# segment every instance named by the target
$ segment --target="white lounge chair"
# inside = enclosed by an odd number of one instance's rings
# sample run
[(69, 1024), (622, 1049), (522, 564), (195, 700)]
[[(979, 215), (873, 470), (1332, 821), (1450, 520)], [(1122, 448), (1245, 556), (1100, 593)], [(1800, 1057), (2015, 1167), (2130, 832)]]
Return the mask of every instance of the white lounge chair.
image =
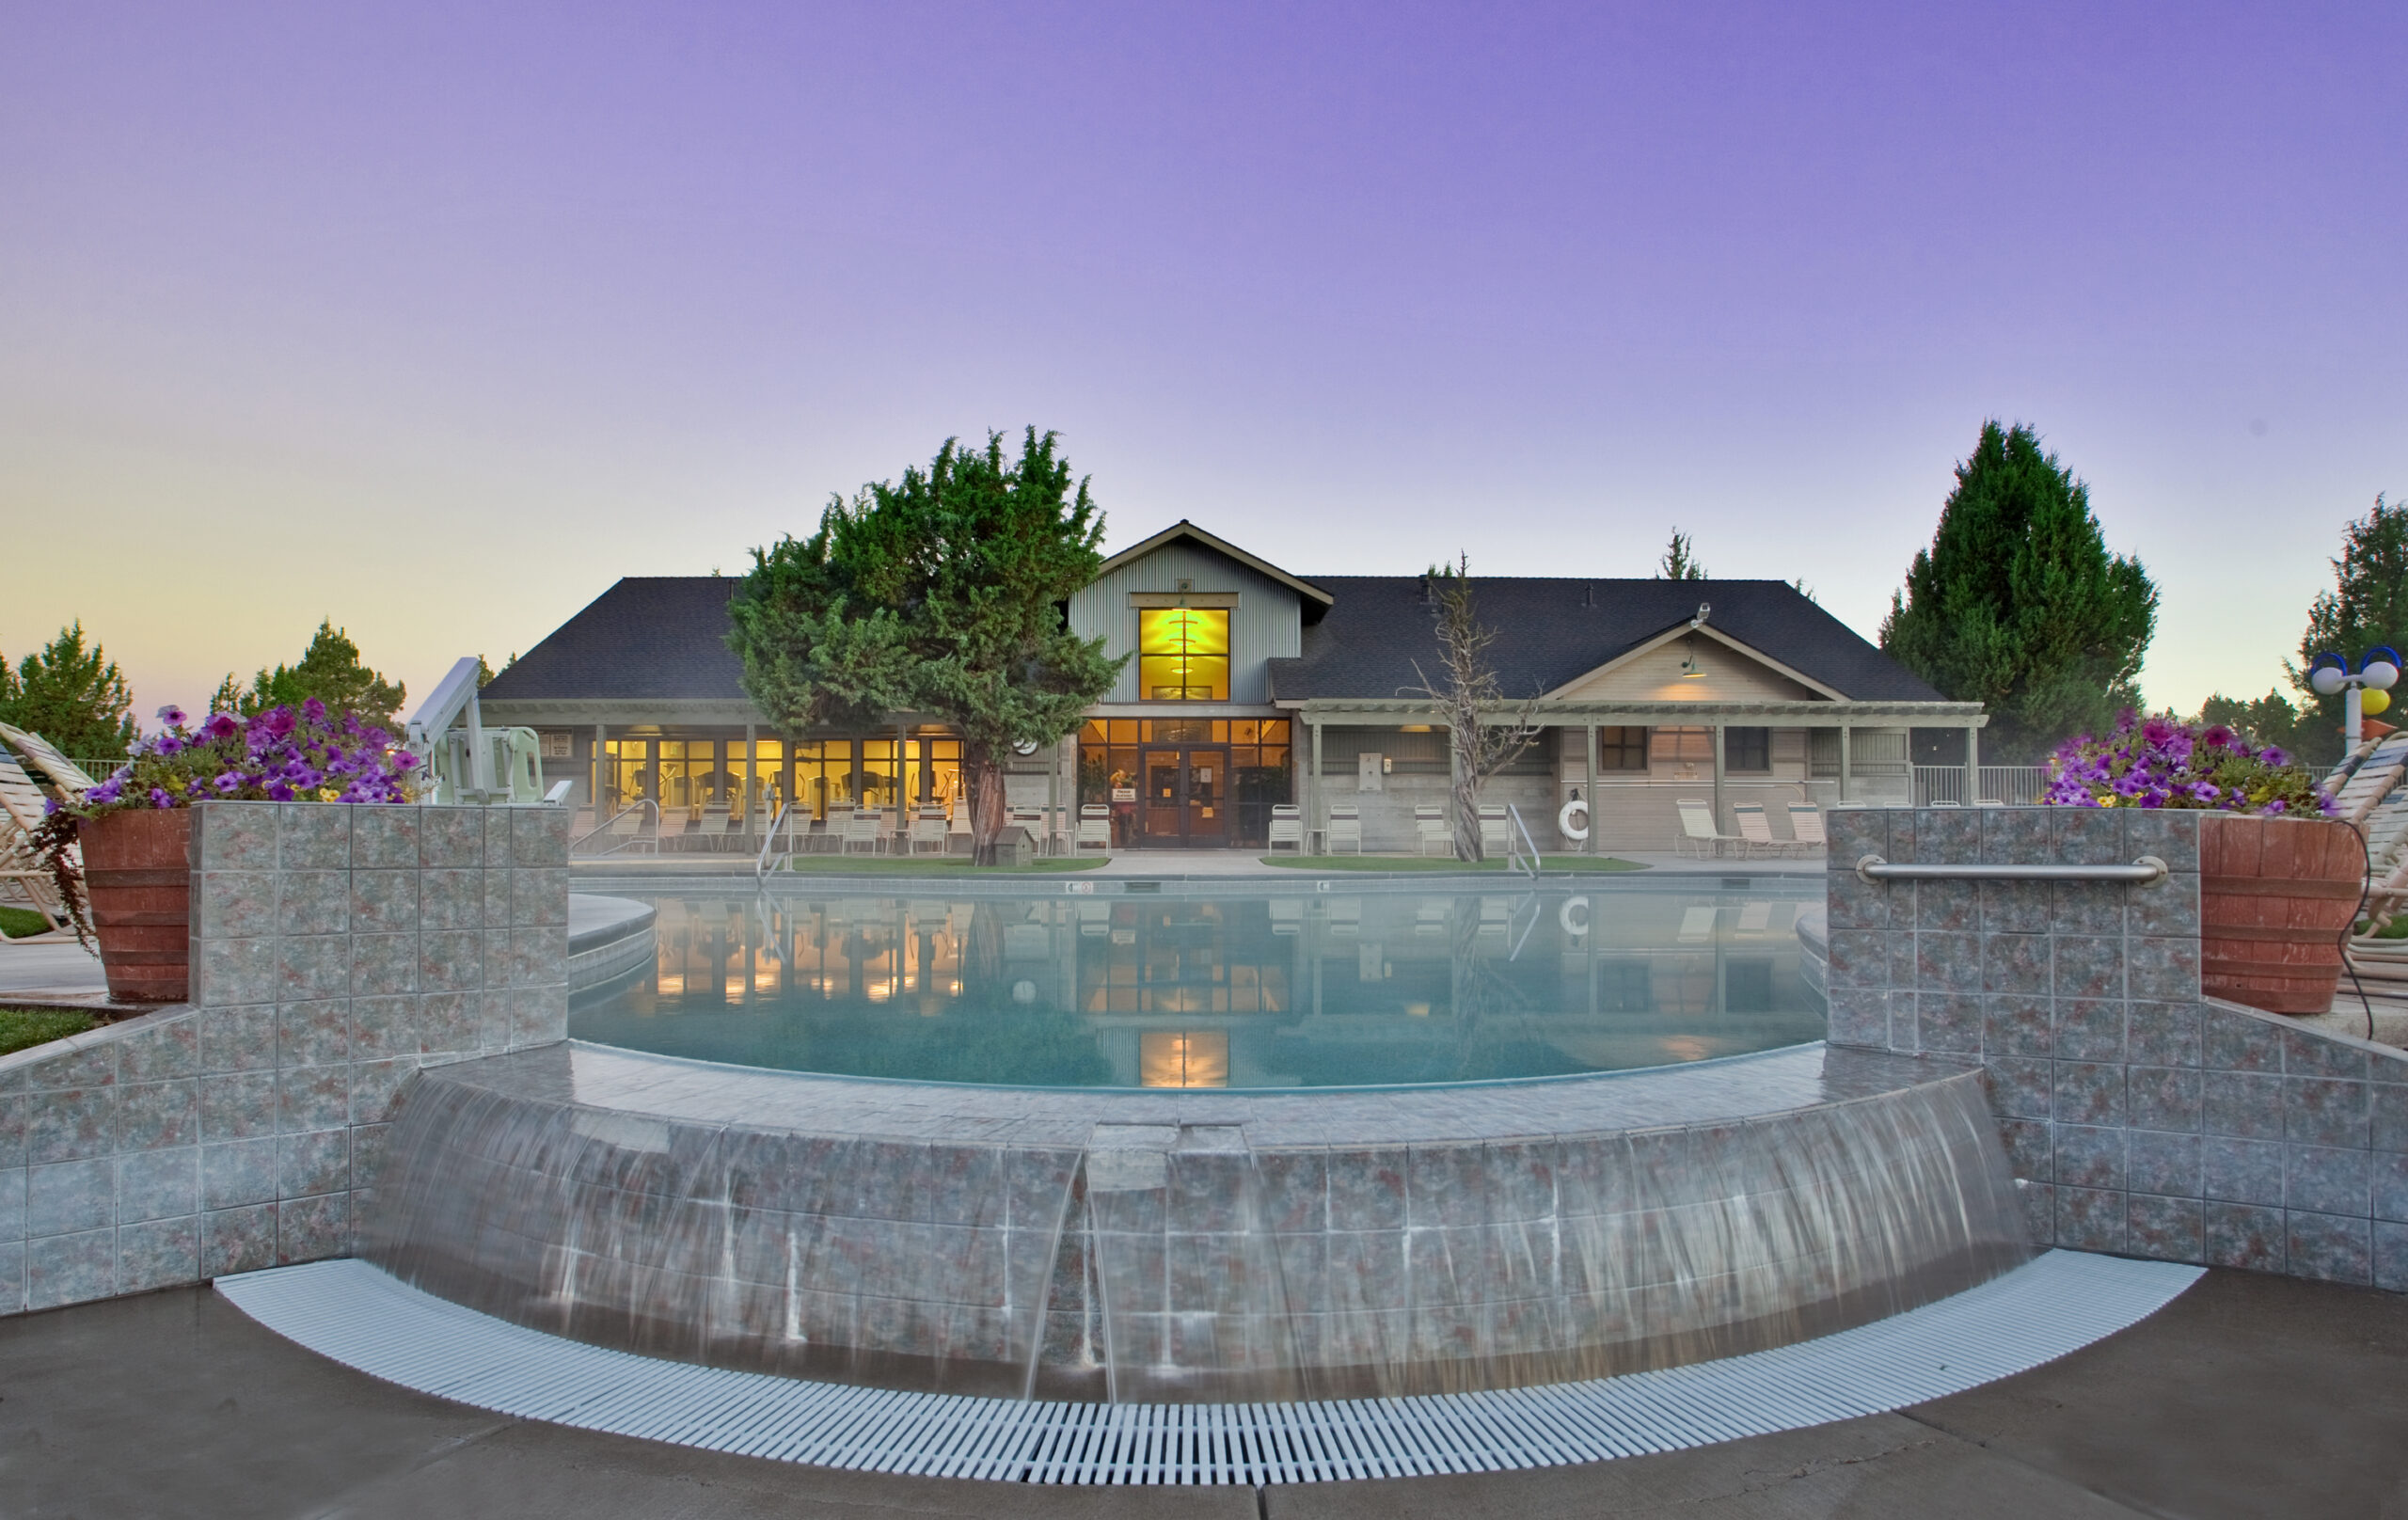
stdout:
[(873, 854), (884, 851), (888, 836), (883, 810), (855, 809), (845, 819), (842, 836), (842, 851), (848, 854), (858, 849)]
[(0, 741), (43, 776), (59, 791), (86, 791), (98, 784), (97, 781), (40, 736), (0, 721)]
[(1303, 826), (1300, 806), (1293, 804), (1274, 804), (1266, 846), (1270, 852), (1276, 853), (1283, 845), (1300, 855), (1303, 850)]
[(1081, 806), (1075, 844), (1078, 850), (1085, 850), (1091, 848), (1108, 851), (1113, 847), (1110, 808), (1104, 804), (1089, 803)]
[(1501, 857), (1509, 853), (1512, 847), (1512, 825), (1503, 804), (1481, 804), (1477, 814), (1482, 854), (1484, 858)]
[(2400, 784), (2408, 762), (2408, 732), (2387, 736), (2378, 741), (2332, 793), (2337, 815), (2353, 823), (2361, 823)]
[(1827, 848), (1828, 837), (1821, 810), (1812, 803), (1789, 803), (1787, 809), (1795, 844), (1803, 854), (1820, 853)]
[(1766, 811), (1762, 803), (1735, 803), (1732, 810), (1743, 845), (1743, 853), (1752, 854), (1760, 850), (1766, 856), (1780, 854), (1784, 843), (1775, 838), (1770, 830)]
[(1359, 804), (1335, 804), (1330, 807), (1326, 833), (1326, 849), (1332, 856), (1348, 851), (1360, 855), (1364, 850)]
[(1745, 841), (1740, 835), (1725, 834), (1719, 831), (1708, 801), (1701, 799), (1680, 799), (1675, 803), (1684, 832), (1674, 840), (1677, 854), (1685, 845), (1702, 860), (1711, 853), (1719, 856), (1724, 844), (1745, 847)]
[(917, 854), (925, 847), (936, 853), (944, 853), (947, 845), (948, 822), (942, 808), (923, 807), (917, 811), (911, 822), (908, 836), (909, 853)]
[(1418, 853), (1425, 855), (1434, 853), (1450, 856), (1454, 853), (1452, 831), (1445, 805), (1418, 805), (1415, 810)]
[[(51, 872), (37, 856), (30, 837), (45, 816), (46, 797), (15, 760), (0, 754), (0, 900), (34, 910), (45, 921), (46, 928), (29, 939), (49, 939), (70, 936), (72, 931), (68, 907)], [(80, 848), (70, 846), (71, 856), (80, 872)]]

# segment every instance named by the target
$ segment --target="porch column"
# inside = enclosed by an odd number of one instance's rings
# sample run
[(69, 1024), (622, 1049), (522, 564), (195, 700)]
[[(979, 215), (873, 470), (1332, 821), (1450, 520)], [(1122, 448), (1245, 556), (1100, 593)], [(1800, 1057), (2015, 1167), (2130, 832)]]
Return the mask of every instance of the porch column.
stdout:
[(905, 723), (898, 720), (895, 731), (895, 843), (901, 847), (908, 838), (909, 825), (907, 798), (909, 786), (906, 775), (907, 729)]
[(602, 814), (607, 778), (607, 725), (597, 723), (594, 730), (593, 769), (590, 795), (590, 801), (594, 811), (594, 826), (597, 827), (604, 821)]
[[(1316, 720), (1308, 720), (1309, 755), (1305, 803), (1305, 820), (1307, 832), (1326, 830), (1326, 820), (1321, 816), (1321, 779), (1323, 746), (1323, 732), (1321, 723)], [(1323, 848), (1326, 852), (1327, 843), (1324, 831)]]
[(1046, 824), (1046, 836), (1041, 853), (1049, 856), (1054, 853), (1054, 843), (1060, 823), (1059, 813), (1063, 744), (1057, 740), (1051, 756), (1048, 774), (1048, 796)]
[(1852, 766), (1851, 744), (1851, 729), (1844, 722), (1839, 730), (1840, 772), (1838, 800), (1844, 805), (1851, 800), (1850, 788)]
[(1600, 806), (1598, 785), (1600, 752), (1597, 725), (1592, 721), (1586, 726), (1586, 765), (1589, 837), (1584, 843), (1585, 852), (1593, 855), (1599, 851), (1601, 831)]
[(1725, 830), (1725, 782), (1726, 767), (1725, 726), (1718, 721), (1712, 728), (1712, 765), (1713, 789), (1712, 803), (1716, 831), (1719, 832)]
[(1964, 730), (1966, 753), (1965, 768), (1965, 801), (1968, 806), (1976, 805), (1980, 800), (1978, 778), (1979, 766), (1978, 729), (1969, 725)]
[(744, 831), (749, 835), (752, 831), (753, 819), (758, 810), (757, 769), (756, 751), (757, 747), (757, 725), (747, 723), (745, 731), (746, 753), (742, 806), (744, 813)]

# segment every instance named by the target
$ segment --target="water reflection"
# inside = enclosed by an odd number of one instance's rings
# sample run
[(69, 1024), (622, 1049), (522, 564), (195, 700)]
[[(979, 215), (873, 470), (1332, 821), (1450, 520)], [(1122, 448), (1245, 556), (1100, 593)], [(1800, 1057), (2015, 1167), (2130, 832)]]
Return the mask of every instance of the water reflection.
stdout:
[(1823, 1003), (1800, 978), (1794, 920), (1803, 897), (1674, 887), (1586, 895), (1007, 897), (960, 901), (894, 896), (659, 897), (656, 966), (572, 1010), (571, 1033), (578, 1037), (689, 1057), (846, 1074), (1065, 1085), (1272, 1087), (1497, 1079), (1689, 1062), (1820, 1037)]

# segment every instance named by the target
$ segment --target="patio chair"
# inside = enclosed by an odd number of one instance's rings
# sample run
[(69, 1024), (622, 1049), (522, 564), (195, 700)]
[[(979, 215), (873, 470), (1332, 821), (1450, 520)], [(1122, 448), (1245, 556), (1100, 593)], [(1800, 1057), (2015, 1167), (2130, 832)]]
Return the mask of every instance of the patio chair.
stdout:
[(888, 835), (883, 810), (856, 809), (846, 819), (842, 838), (842, 850), (848, 854), (859, 848), (868, 853), (881, 853), (885, 848)]
[(924, 846), (940, 854), (945, 851), (949, 826), (943, 808), (924, 807), (918, 810), (911, 823), (908, 837), (909, 853), (918, 854)]
[(1786, 807), (1795, 842), (1802, 854), (1820, 853), (1828, 847), (1828, 838), (1822, 811), (1814, 803), (1792, 802)]
[(1709, 852), (1719, 856), (1724, 844), (1745, 846), (1745, 840), (1739, 835), (1725, 834), (1719, 831), (1708, 801), (1702, 799), (1679, 799), (1675, 803), (1683, 831), (1675, 840), (1675, 849), (1678, 854), (1684, 845), (1700, 859), (1705, 859)]
[(1051, 853), (1045, 808), (1032, 806), (1014, 806), (1007, 809), (1007, 827), (1015, 827), (1024, 830), (1031, 840), (1038, 842), (1041, 853)]
[(40, 736), (0, 721), (0, 740), (60, 791), (87, 791), (99, 783)]
[(1359, 804), (1334, 804), (1329, 809), (1325, 846), (1330, 854), (1335, 855), (1349, 850), (1360, 856), (1364, 851)]
[(974, 831), (966, 800), (956, 802), (949, 816), (945, 847), (948, 854), (972, 854), (974, 847)]
[(1293, 804), (1276, 804), (1273, 806), (1267, 843), (1268, 850), (1275, 853), (1284, 845), (1300, 855), (1303, 850), (1303, 828), (1300, 806)]
[(1107, 805), (1089, 803), (1080, 808), (1075, 845), (1078, 850), (1092, 848), (1109, 851), (1112, 847), (1110, 809)]
[(714, 805), (705, 809), (689, 826), (691, 847), (702, 850), (716, 851), (723, 847), (728, 830), (729, 810), (723, 806)]
[(1781, 853), (1784, 843), (1775, 838), (1770, 830), (1766, 812), (1763, 804), (1751, 802), (1735, 804), (1732, 811), (1739, 831), (1744, 854), (1752, 854), (1759, 850), (1768, 856)]
[[(33, 847), (31, 836), (44, 816), (47, 799), (16, 761), (0, 753), (0, 887), (5, 887), (8, 897), (40, 914), (48, 927), (31, 939), (50, 939), (71, 934), (71, 921), (65, 901), (50, 870), (41, 863)], [(80, 871), (80, 847), (70, 846), (71, 856)]]
[(1503, 804), (1482, 804), (1478, 809), (1477, 816), (1483, 858), (1502, 856), (1510, 853), (1513, 843), (1511, 822)]
[(2353, 824), (2362, 823), (2400, 784), (2404, 766), (2408, 766), (2408, 732), (2385, 736), (2374, 746), (2332, 794), (2337, 815)]
[(1415, 807), (1418, 853), (1425, 855), (1434, 852), (1443, 855), (1453, 855), (1453, 840), (1451, 828), (1445, 806), (1425, 804)]

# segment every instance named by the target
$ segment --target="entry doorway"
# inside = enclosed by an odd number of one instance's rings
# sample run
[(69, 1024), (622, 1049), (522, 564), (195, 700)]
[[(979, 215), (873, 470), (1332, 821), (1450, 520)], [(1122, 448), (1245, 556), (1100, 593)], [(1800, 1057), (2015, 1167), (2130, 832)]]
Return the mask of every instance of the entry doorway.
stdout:
[(1225, 747), (1148, 748), (1142, 752), (1138, 845), (1158, 847), (1222, 847), (1229, 842), (1228, 752)]

